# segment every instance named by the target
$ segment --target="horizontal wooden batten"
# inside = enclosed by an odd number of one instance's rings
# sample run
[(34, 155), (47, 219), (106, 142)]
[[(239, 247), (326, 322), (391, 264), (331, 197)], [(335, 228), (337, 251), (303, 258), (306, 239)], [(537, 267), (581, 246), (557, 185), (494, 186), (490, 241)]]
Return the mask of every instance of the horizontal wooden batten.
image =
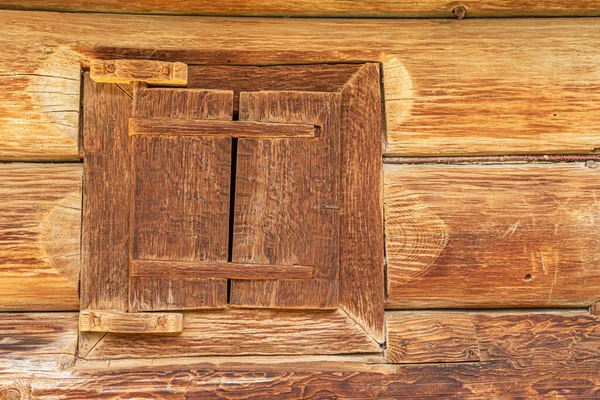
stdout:
[(269, 265), (253, 264), (231, 263), (206, 263), (174, 261), (136, 260), (131, 260), (130, 271), (131, 276), (170, 277), (205, 278), (220, 278), (250, 280), (304, 279), (309, 279), (313, 277), (314, 273), (314, 266), (290, 265)]
[(125, 84), (137, 81), (144, 82), (151, 85), (172, 86), (186, 86), (188, 78), (188, 68), (186, 64), (179, 62), (169, 62), (146, 60), (92, 60), (90, 64), (90, 76), (93, 81), (100, 83), (108, 83)]
[(183, 331), (183, 314), (179, 313), (129, 313), (116, 311), (94, 310), (82, 310), (79, 315), (79, 330), (83, 332), (102, 332), (125, 333), (177, 333)]
[(129, 135), (192, 135), (222, 137), (247, 138), (306, 138), (315, 137), (317, 128), (313, 125), (303, 124), (268, 123), (247, 121), (231, 121), (155, 118), (131, 118), (129, 121)]
[(600, 172), (596, 163), (564, 163), (560, 164), (436, 165), (384, 165), (384, 197), (388, 290), (387, 309), (438, 308), (587, 307), (600, 298), (600, 252), (597, 245), (600, 211), (597, 202)]
[(186, 0), (163, 2), (148, 0), (125, 2), (117, 0), (106, 0), (100, 3), (83, 0), (57, 1), (38, 0), (1, 0), (0, 7), (10, 9), (82, 12), (188, 15), (295, 17), (358, 17), (381, 18), (434, 18), (531, 17), (598, 16), (600, 7), (596, 0), (590, 0), (567, 2), (552, 0), (469, 0), (458, 1), (438, 0), (423, 0), (408, 2), (400, 2), (396, 0), (356, 1), (332, 0), (328, 1), (312, 0), (295, 1), (281, 0), (255, 0), (250, 2), (243, 0), (234, 0), (226, 3), (206, 0)]

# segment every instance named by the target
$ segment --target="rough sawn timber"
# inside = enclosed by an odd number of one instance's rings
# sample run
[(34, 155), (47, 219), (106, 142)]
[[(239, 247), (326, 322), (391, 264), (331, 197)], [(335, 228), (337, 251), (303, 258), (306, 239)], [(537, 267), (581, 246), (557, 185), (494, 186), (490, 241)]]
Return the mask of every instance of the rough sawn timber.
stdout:
[(400, 155), (514, 154), (541, 153), (591, 153), (600, 147), (600, 129), (596, 123), (600, 118), (600, 51), (594, 38), (600, 37), (600, 26), (595, 19), (529, 19), (465, 20), (441, 23), (415, 20), (326, 20), (200, 18), (0, 11), (0, 23), (11, 28), (0, 40), (0, 81), (7, 89), (7, 99), (0, 107), (0, 159), (72, 159), (77, 157), (78, 89), (80, 62), (91, 59), (147, 59), (194, 64), (247, 65), (302, 64), (375, 61), (383, 63), (387, 140), (386, 153)]
[(139, 0), (128, 2), (116, 0), (106, 0), (102, 2), (87, 0), (52, 1), (42, 0), (1, 0), (0, 8), (26, 10), (152, 14), (234, 16), (301, 17), (355, 17), (388, 18), (455, 18), (462, 14), (455, 8), (461, 6), (466, 9), (465, 17), (561, 17), (570, 16), (575, 17), (600, 15), (600, 3), (596, 0), (579, 0), (571, 2), (565, 2), (553, 0), (467, 0), (460, 1), (440, 0), (420, 0), (408, 2), (400, 2), (396, 0), (367, 0), (355, 1), (333, 0), (326, 1), (314, 0), (256, 0), (252, 1), (236, 0), (225, 2), (216, 2), (208, 0), (185, 0), (173, 1)]
[(494, 307), (587, 307), (600, 298), (600, 253), (596, 252), (599, 229), (600, 208), (597, 201), (600, 178), (600, 169), (589, 167), (582, 163), (501, 165), (384, 165), (384, 196), (388, 290), (387, 308), (400, 309), (421, 308)]

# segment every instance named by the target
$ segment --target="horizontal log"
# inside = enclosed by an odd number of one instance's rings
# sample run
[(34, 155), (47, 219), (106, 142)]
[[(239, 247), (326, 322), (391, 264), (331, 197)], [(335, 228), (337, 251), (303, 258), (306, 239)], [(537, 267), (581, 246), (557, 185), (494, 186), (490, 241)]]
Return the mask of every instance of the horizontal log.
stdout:
[(79, 309), (78, 286), (80, 266), (80, 244), (82, 188), (82, 166), (77, 164), (0, 164), (0, 311), (62, 311)]
[(144, 82), (151, 85), (170, 86), (186, 86), (188, 79), (188, 65), (178, 62), (171, 62), (143, 60), (92, 60), (90, 64), (90, 76), (93, 81), (100, 83), (108, 83), (125, 84), (137, 81)]
[(384, 170), (384, 189), (385, 228), (387, 253), (388, 301), (386, 307), (390, 309), (479, 307), (586, 307), (600, 298), (600, 272), (595, 266), (600, 265), (600, 256), (596, 241), (600, 231), (597, 221), (600, 217), (597, 201), (600, 173), (595, 164), (565, 163), (555, 164), (456, 166), (432, 165), (385, 165)]
[(183, 314), (179, 313), (129, 313), (116, 311), (94, 310), (82, 310), (79, 315), (79, 330), (83, 332), (102, 332), (125, 333), (177, 333), (183, 331)]
[(109, 333), (99, 340), (85, 358), (92, 359), (115, 359), (161, 357), (244, 355), (275, 355), (286, 354), (291, 355), (379, 353), (380, 345), (343, 311), (280, 311), (253, 309), (225, 309), (206, 312), (193, 312), (185, 313), (185, 327), (182, 333), (173, 336), (155, 335), (132, 335)]
[(132, 260), (130, 263), (130, 276), (172, 277), (219, 278), (250, 280), (304, 279), (309, 279), (313, 277), (314, 273), (314, 266), (290, 265), (273, 265), (229, 263), (206, 263), (174, 261), (142, 260)]
[(400, 2), (392, 0), (346, 2), (342, 0), (331, 0), (326, 2), (315, 0), (291, 1), (279, 0), (263, 0), (253, 1), (235, 0), (224, 3), (217, 3), (206, 0), (186, 0), (166, 2), (159, 2), (155, 0), (146, 0), (131, 2), (108, 0), (99, 3), (86, 0), (54, 1), (40, 0), (22, 0), (18, 2), (1, 0), (0, 8), (13, 9), (82, 12), (102, 12), (115, 13), (238, 16), (299, 17), (359, 17), (382, 18), (439, 18), (524, 17), (599, 16), (600, 4), (595, 0), (583, 0), (567, 3), (548, 0), (466, 0), (455, 2), (444, 0), (422, 0), (410, 2)]
[[(41, 372), (57, 372), (64, 368), (71, 367), (75, 362), (75, 355), (77, 343), (77, 313), (0, 313), (0, 375), (5, 374), (17, 373), (22, 377)], [(0, 389), (0, 399), (2, 393)]]
[(246, 138), (306, 138), (315, 137), (315, 125), (299, 124), (269, 123), (246, 121), (230, 121), (154, 118), (131, 118), (129, 121), (129, 135), (193, 135), (221, 137)]
[[(11, 34), (0, 38), (0, 81), (6, 89), (7, 100), (0, 105), (0, 159), (63, 159), (76, 157), (80, 66), (81, 60), (110, 59), (168, 60), (191, 64), (234, 65), (330, 64), (367, 61), (382, 62), (387, 140), (386, 155), (429, 155), (570, 153), (590, 154), (600, 147), (600, 129), (596, 123), (600, 116), (600, 62), (600, 50), (593, 39), (600, 36), (600, 27), (595, 19), (523, 19), (465, 20), (442, 24), (416, 20), (237, 19), (76, 14), (57, 14), (38, 12), (0, 11), (0, 22), (11, 27)], [(43, 148), (38, 138), (45, 138)]]
[(388, 336), (387, 340), (386, 361), (393, 363), (455, 362), (484, 361), (510, 361), (533, 360), (547, 362), (566, 362), (581, 363), (597, 361), (597, 349), (600, 344), (599, 317), (591, 315), (585, 310), (562, 310), (560, 311), (504, 311), (482, 312), (466, 311), (444, 312), (440, 311), (404, 312), (390, 312), (386, 314)]

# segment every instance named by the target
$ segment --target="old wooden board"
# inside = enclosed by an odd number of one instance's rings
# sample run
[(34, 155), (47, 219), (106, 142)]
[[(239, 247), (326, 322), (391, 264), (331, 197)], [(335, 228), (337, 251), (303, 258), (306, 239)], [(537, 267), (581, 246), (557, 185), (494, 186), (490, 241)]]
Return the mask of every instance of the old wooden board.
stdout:
[(115, 13), (235, 16), (302, 17), (359, 17), (382, 18), (434, 18), (535, 17), (596, 16), (600, 15), (600, 4), (595, 0), (580, 0), (568, 3), (545, 0), (484, 0), (449, 1), (445, 0), (422, 0), (410, 2), (400, 2), (392, 0), (346, 2), (342, 0), (332, 0), (325, 2), (317, 0), (292, 1), (278, 0), (256, 0), (251, 2), (236, 0), (225, 3), (216, 3), (206, 0), (184, 0), (167, 2), (152, 0), (140, 0), (133, 2), (125, 2), (114, 0), (108, 0), (98, 3), (87, 0), (52, 1), (40, 0), (22, 0), (18, 2), (3, 0), (0, 4), (0, 8), (13, 9), (82, 12), (100, 12)]
[[(1, 159), (72, 159), (77, 157), (78, 89), (80, 62), (97, 58), (110, 59), (129, 58), (176, 61), (192, 64), (232, 65), (307, 64), (374, 61), (381, 62), (385, 95), (387, 154), (420, 155), (567, 153), (593, 153), (600, 145), (600, 134), (596, 122), (600, 114), (598, 83), (600, 75), (599, 51), (594, 39), (600, 35), (600, 28), (594, 19), (464, 20), (441, 24), (429, 21), (405, 20), (326, 20), (194, 18), (146, 16), (104, 15), (1, 11), (0, 22), (12, 28), (1, 40), (2, 81), (8, 89), (7, 100), (0, 108), (0, 126), (4, 145), (0, 149)], [(37, 138), (46, 139), (42, 148)]]
[(82, 167), (76, 164), (51, 165), (47, 164), (15, 164), (0, 164), (0, 249), (0, 311), (71, 310), (79, 309), (78, 291), (80, 264), (80, 248)]
[(600, 277), (596, 267), (600, 262), (597, 246), (599, 209), (597, 205), (597, 191), (600, 180), (600, 171), (595, 164), (564, 163), (529, 165), (465, 165), (459, 166), (425, 165), (386, 165), (384, 169), (388, 294), (387, 308), (526, 307), (588, 306), (600, 297)]

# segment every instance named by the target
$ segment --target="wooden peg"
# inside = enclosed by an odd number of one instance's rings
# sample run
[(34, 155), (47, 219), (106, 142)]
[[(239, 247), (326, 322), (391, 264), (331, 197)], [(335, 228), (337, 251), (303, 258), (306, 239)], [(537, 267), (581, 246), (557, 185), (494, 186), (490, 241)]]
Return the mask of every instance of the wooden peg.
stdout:
[(102, 332), (125, 333), (175, 333), (182, 332), (183, 328), (183, 314), (179, 313), (129, 313), (116, 311), (94, 310), (81, 310), (79, 320), (79, 330), (83, 332)]

